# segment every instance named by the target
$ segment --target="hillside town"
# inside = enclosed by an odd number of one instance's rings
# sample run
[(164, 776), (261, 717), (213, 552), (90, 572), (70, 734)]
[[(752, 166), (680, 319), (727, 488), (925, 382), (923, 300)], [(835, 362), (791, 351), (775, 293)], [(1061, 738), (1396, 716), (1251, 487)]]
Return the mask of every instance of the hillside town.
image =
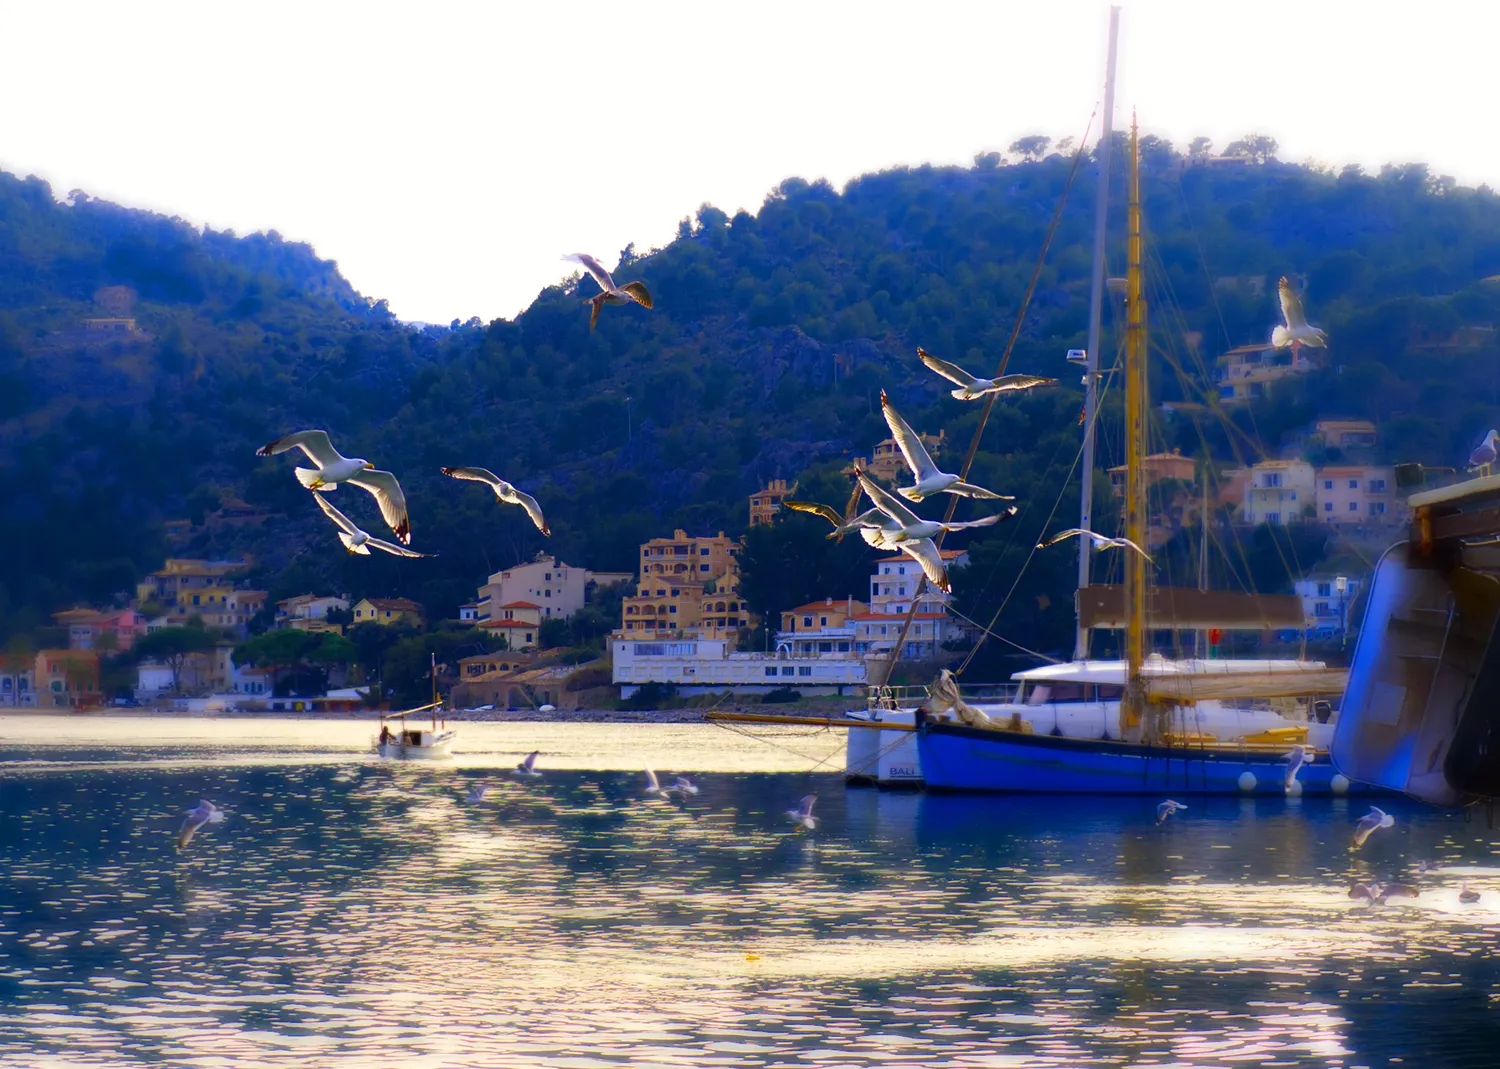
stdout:
[[(727, 693), (752, 701), (855, 694), (889, 679), (894, 662), (934, 665), (954, 661), (980, 637), (980, 625), (957, 614), (951, 594), (920, 585), (921, 569), (904, 554), (876, 556), (862, 580), (761, 619), (741, 593), (743, 537), (676, 530), (641, 543), (635, 572), (594, 571), (544, 552), (487, 576), (453, 620), (435, 621), (412, 599), (308, 591), (268, 604), (268, 592), (243, 584), (253, 561), (170, 558), (111, 606), (78, 606), (55, 613), (46, 643), (13, 643), (0, 657), (0, 707), (74, 710), (116, 705), (293, 712), (344, 711), (396, 701), (382, 657), (402, 639), (434, 631), (480, 636), (441, 666), (435, 682), (453, 707), (476, 709), (571, 709)], [(1352, 559), (1373, 560), (1406, 518), (1393, 467), (1374, 462), (1377, 426), (1361, 419), (1319, 419), (1281, 457), (1214, 471), (1174, 449), (1143, 457), (1142, 469), (1154, 492), (1147, 532), (1153, 550), (1208, 520), (1241, 528), (1322, 525), (1353, 549)], [(1347, 642), (1369, 568), (1296, 576), (1292, 586), (1304, 609), (1303, 640)], [(1307, 369), (1264, 346), (1243, 346), (1219, 359), (1222, 403), (1230, 407), (1260, 395), (1267, 383)], [(776, 478), (749, 495), (746, 521), (750, 529), (776, 523), (798, 485)], [(567, 626), (583, 610), (617, 603), (618, 616), (591, 646), (570, 645)], [(847, 467), (892, 482), (903, 464), (895, 442), (889, 438)], [(944, 549), (942, 559), (951, 570), (970, 565), (963, 549)], [(377, 651), (369, 664), (349, 635), (385, 635), (361, 644)], [(1124, 466), (1107, 470), (1114, 495), (1123, 497)], [(947, 444), (940, 436), (923, 439), (934, 456)], [(1183, 406), (1164, 406), (1165, 419), (1181, 416)]]

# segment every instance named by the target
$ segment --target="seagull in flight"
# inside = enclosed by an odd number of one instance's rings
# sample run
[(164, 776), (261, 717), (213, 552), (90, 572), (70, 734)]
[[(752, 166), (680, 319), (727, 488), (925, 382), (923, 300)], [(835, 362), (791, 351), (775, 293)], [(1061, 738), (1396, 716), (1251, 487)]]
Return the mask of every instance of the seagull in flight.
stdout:
[(678, 776), (672, 786), (665, 789), (678, 791), (683, 795), (697, 795), (700, 789), (696, 784), (692, 783), (690, 779), (684, 776)]
[(636, 303), (649, 310), (653, 308), (653, 300), (645, 284), (640, 281), (628, 282), (617, 286), (610, 274), (597, 259), (590, 255), (580, 253), (567, 255), (563, 259), (582, 265), (600, 286), (601, 292), (590, 299), (591, 306), (590, 331), (595, 328), (602, 307), (606, 304)]
[(904, 497), (916, 503), (939, 492), (974, 498), (994, 500), (1015, 500), (979, 486), (962, 481), (958, 475), (943, 472), (938, 468), (917, 434), (892, 406), (886, 393), (882, 389), (881, 398), (883, 415), (902, 454), (915, 479), (914, 485), (897, 490)]
[(545, 536), (550, 536), (550, 529), (536, 500), (486, 469), (475, 467), (442, 467), (442, 473), (456, 479), (481, 482), (491, 487), (501, 502), (522, 507), (540, 532)]
[(917, 353), (921, 361), (931, 370), (960, 387), (951, 391), (951, 396), (962, 401), (974, 400), (989, 394), (1027, 390), (1040, 386), (1056, 385), (1057, 379), (1021, 374), (1007, 375), (992, 379), (979, 378), (952, 363), (936, 357), (919, 347)]
[(473, 786), (468, 796), (468, 802), (475, 804), (482, 803), (488, 790), (488, 785), (482, 783), (478, 783)]
[(781, 505), (794, 511), (818, 516), (828, 521), (835, 529), (826, 538), (840, 542), (850, 530), (860, 530), (862, 535), (869, 534), (875, 536), (875, 542), (866, 536), (866, 541), (877, 548), (894, 550), (899, 547), (894, 542), (886, 544), (884, 535), (896, 533), (901, 527), (877, 508), (873, 508), (857, 515), (842, 514), (831, 506), (822, 503), (784, 499)]
[(948, 522), (921, 519), (900, 499), (891, 494), (861, 471), (857, 475), (860, 485), (875, 507), (895, 524), (897, 529), (886, 537), (887, 541), (898, 544), (911, 540), (929, 540), (941, 533), (990, 526), (1008, 519), (1016, 513), (1016, 506), (1010, 506), (1001, 512), (972, 521)]
[(1318, 348), (1326, 348), (1326, 335), (1322, 330), (1308, 324), (1300, 301), (1287, 278), (1283, 276), (1279, 280), (1278, 289), (1284, 324), (1276, 326), (1272, 331), (1271, 344), (1278, 349), (1292, 346), (1294, 362), (1302, 345)]
[(1500, 431), (1491, 429), (1480, 444), (1471, 454), (1468, 461), (1468, 470), (1478, 472), (1483, 475), (1491, 475), (1492, 467), (1500, 453)]
[(539, 751), (534, 751), (529, 754), (518, 764), (513, 772), (514, 775), (526, 777), (540, 777), (541, 773), (535, 770), (534, 766), (536, 759), (539, 755)]
[(1372, 806), (1367, 814), (1359, 820), (1353, 833), (1351, 850), (1357, 850), (1362, 847), (1371, 834), (1378, 829), (1392, 827), (1394, 823), (1394, 818), (1380, 809)]
[(657, 776), (651, 768), (647, 766), (645, 773), (647, 780), (647, 785), (644, 789), (644, 793), (650, 795), (659, 794), (665, 797), (670, 788), (664, 789), (660, 786), (659, 781)]
[(1298, 776), (1301, 768), (1313, 762), (1305, 745), (1294, 745), (1292, 750), (1285, 756), (1288, 763), (1285, 778), (1285, 789), (1291, 793), (1295, 787), (1299, 787)]
[(798, 808), (786, 810), (786, 816), (806, 830), (815, 830), (818, 818), (811, 814), (817, 797), (814, 793), (801, 797)]
[(358, 486), (372, 494), (380, 506), (382, 516), (403, 544), (410, 544), (410, 527), (405, 497), (397, 479), (391, 472), (374, 469), (372, 463), (360, 458), (345, 458), (333, 447), (326, 430), (305, 430), (283, 436), (257, 450), (258, 456), (272, 456), (298, 447), (317, 467), (313, 469), (298, 467), (294, 471), (300, 483), (309, 490), (327, 492), (334, 490), (342, 483)]
[(321, 509), (339, 527), (338, 537), (350, 554), (369, 555), (372, 548), (393, 555), (408, 558), (422, 558), (437, 555), (418, 552), (371, 536), (356, 525), (321, 494), (315, 494), (314, 498)]
[(1178, 811), (1186, 811), (1188, 807), (1173, 800), (1168, 799), (1162, 802), (1157, 808), (1157, 824), (1161, 825)]
[(1048, 548), (1074, 537), (1088, 538), (1097, 549), (1126, 548), (1140, 554), (1148, 563), (1152, 562), (1151, 555), (1127, 537), (1112, 538), (1096, 532), (1075, 528), (1062, 531), (1041, 543), (1036, 544), (1038, 549)]
[(186, 812), (186, 818), (180, 828), (177, 843), (179, 849), (185, 848), (200, 828), (207, 824), (222, 822), (225, 818), (225, 813), (208, 800), (202, 800), (195, 808)]

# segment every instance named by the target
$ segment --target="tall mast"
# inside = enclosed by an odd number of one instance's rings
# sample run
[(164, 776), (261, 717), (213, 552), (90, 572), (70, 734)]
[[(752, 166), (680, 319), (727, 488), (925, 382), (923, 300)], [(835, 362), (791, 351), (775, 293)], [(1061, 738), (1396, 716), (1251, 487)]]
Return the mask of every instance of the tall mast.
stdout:
[[(1125, 494), (1126, 537), (1139, 546), (1145, 546), (1145, 485), (1142, 469), (1146, 383), (1146, 313), (1142, 277), (1142, 251), (1138, 129), (1132, 117), (1130, 148), (1127, 259), (1127, 328), (1125, 362), (1126, 485)], [(1124, 590), (1127, 616), (1126, 643), (1126, 687), (1121, 706), (1122, 726), (1127, 737), (1135, 738), (1141, 730), (1145, 699), (1141, 673), (1145, 641), (1145, 561), (1141, 553), (1125, 553), (1126, 562)], [(1146, 741), (1155, 741), (1152, 730), (1147, 730)]]
[[(1208, 588), (1208, 533), (1210, 460), (1205, 458), (1202, 474), (1202, 495), (1200, 513), (1200, 544), (1198, 576), (1198, 589), (1205, 593)], [(1199, 628), (1195, 640), (1195, 654), (1200, 660), (1206, 656), (1206, 630)]]
[[(1111, 6), (1110, 13), (1102, 134), (1097, 148), (1098, 180), (1085, 371), (1084, 440), (1083, 444), (1080, 528), (1091, 531), (1098, 377), (1107, 217), (1119, 8)], [(1081, 611), (1082, 592), (1090, 583), (1091, 539), (1079, 538), (1078, 592), (1075, 596), (1077, 627), (1074, 658), (1085, 660), (1088, 654), (1088, 629), (1083, 626)]]

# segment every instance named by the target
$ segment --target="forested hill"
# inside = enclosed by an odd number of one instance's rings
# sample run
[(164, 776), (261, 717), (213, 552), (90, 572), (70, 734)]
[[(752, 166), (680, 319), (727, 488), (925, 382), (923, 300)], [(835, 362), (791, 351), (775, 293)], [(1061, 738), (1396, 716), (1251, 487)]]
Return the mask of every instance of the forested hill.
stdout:
[[(616, 278), (646, 280), (657, 309), (606, 308), (592, 335), (584, 303), (594, 284), (546, 289), (518, 319), (415, 330), (351, 289), (332, 264), (274, 234), (238, 237), (75, 195), (59, 204), (44, 183), (0, 175), (0, 630), (32, 626), (57, 606), (107, 598), (167, 553), (164, 520), (196, 521), (178, 555), (254, 554), (277, 595), (312, 587), (415, 596), (441, 616), (470, 597), (484, 573), (546, 548), (593, 568), (633, 570), (638, 541), (673, 529), (740, 531), (748, 493), (769, 477), (800, 478), (815, 492), (840, 493), (829, 474), (887, 434), (877, 404), (881, 386), (924, 432), (946, 431), (956, 455), (972, 434), (977, 406), (959, 406), (913, 356), (916, 345), (984, 372), (996, 363), (1072, 161), (1057, 155), (1007, 164), (991, 154), (970, 167), (898, 169), (858, 178), (840, 192), (821, 182), (786, 180), (754, 215), (702, 207), (667, 247), (641, 257), (628, 249)], [(1240, 419), (1268, 450), (1318, 412), (1383, 420), (1383, 448), (1400, 458), (1452, 463), (1497, 416), (1497, 346), (1482, 329), (1500, 320), (1500, 294), (1482, 280), (1500, 271), (1500, 201), (1408, 165), (1370, 176), (1266, 161), (1224, 166), (1194, 165), (1150, 138), (1143, 150), (1155, 328), (1201, 337), (1196, 355), (1206, 363), (1228, 346), (1268, 337), (1277, 275), (1302, 277), (1310, 316), (1330, 332), (1332, 365)], [(1060, 376), (1064, 387), (1008, 403), (988, 434), (975, 477), (1011, 492), (1057, 498), (1061, 477), (1053, 459), (1076, 452), (1079, 394), (1064, 351), (1083, 345), (1094, 181), (1081, 168), (1010, 368)], [(348, 558), (290, 473), (288, 458), (257, 459), (256, 445), (303, 426), (325, 426), (344, 450), (395, 470), (410, 496), (415, 546), (441, 554), (431, 561)], [(500, 509), (483, 489), (441, 477), (441, 464), (482, 464), (537, 493), (554, 531), (545, 544), (517, 509)], [(366, 495), (344, 490), (336, 502), (379, 529)], [(120, 335), (84, 320), (134, 317), (139, 334)], [(1172, 372), (1159, 374), (1158, 397), (1194, 395)], [(235, 522), (245, 511), (271, 514), (267, 523)], [(1052, 600), (1067, 605), (1066, 575)]]

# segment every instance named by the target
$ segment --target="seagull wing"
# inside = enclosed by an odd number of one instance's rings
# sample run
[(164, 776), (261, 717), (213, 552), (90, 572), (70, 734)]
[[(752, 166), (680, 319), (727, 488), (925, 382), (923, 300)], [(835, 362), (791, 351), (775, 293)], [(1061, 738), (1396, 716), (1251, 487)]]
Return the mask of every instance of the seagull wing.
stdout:
[(613, 292), (617, 289), (610, 274), (597, 259), (590, 255), (581, 253), (566, 255), (564, 259), (577, 263), (584, 267), (605, 292)]
[(336, 507), (329, 502), (326, 495), (315, 493), (314, 498), (322, 510), (341, 530), (350, 535), (357, 536), (363, 533), (361, 529), (350, 520)]
[(508, 493), (501, 498), (509, 503), (523, 507), (533, 523), (544, 536), (550, 536), (550, 529), (536, 500), (530, 495), (511, 486)]
[(651, 768), (647, 767), (645, 771), (648, 783), (648, 790), (652, 792), (656, 792), (660, 790), (659, 780), (657, 776)]
[(1117, 548), (1127, 548), (1141, 555), (1148, 563), (1152, 563), (1152, 557), (1146, 550), (1128, 538), (1122, 537), (1104, 540), (1104, 544)]
[(648, 310), (654, 308), (652, 296), (643, 282), (639, 281), (633, 281), (625, 284), (621, 287), (621, 291), (627, 294), (637, 303)]
[(379, 505), (384, 519), (403, 544), (410, 544), (410, 526), (405, 497), (396, 477), (391, 472), (375, 469), (366, 469), (345, 481), (366, 490), (374, 496)]
[(979, 381), (976, 377), (954, 364), (936, 357), (919, 347), (917, 351), (920, 360), (930, 369), (946, 379), (962, 387), (972, 387)]
[(860, 484), (874, 505), (882, 512), (903, 527), (908, 527), (920, 522), (920, 518), (899, 498), (891, 494), (877, 484), (861, 471), (857, 476)]
[(816, 795), (808, 795), (801, 798), (799, 805), (798, 813), (800, 817), (805, 818), (810, 817), (817, 797)]
[(300, 448), (320, 469), (345, 459), (332, 446), (327, 432), (322, 430), (306, 430), (286, 435), (258, 449), (257, 455), (265, 456), (276, 455), (294, 448)]
[(392, 555), (407, 558), (425, 558), (437, 555), (414, 551), (402, 546), (371, 537), (364, 543), (368, 547), (378, 549)]
[(536, 760), (540, 751), (533, 751), (523, 759), (522, 766), (528, 771), (532, 771)]
[(1074, 528), (1065, 530), (1058, 533), (1038, 544), (1036, 548), (1040, 549), (1049, 548), (1071, 538), (1078, 537), (1088, 537), (1097, 544), (1100, 539), (1094, 533), (1086, 530)]
[(949, 531), (955, 531), (974, 528), (991, 526), (1010, 518), (1017, 510), (1012, 505), (1008, 510), (972, 521), (952, 522), (944, 524), (945, 529)]
[(832, 507), (823, 503), (785, 499), (780, 503), (785, 507), (798, 512), (819, 516), (837, 527), (845, 523), (845, 517)]
[(906, 421), (895, 410), (884, 391), (881, 392), (882, 410), (887, 423), (902, 454), (918, 482), (935, 475), (941, 474), (917, 435)]
[(498, 489), (504, 482), (487, 469), (476, 467), (444, 467), (440, 469), (442, 473), (456, 479), (481, 482)]
[(1058, 379), (1022, 374), (1004, 376), (995, 380), (996, 385), (995, 392), (1002, 392), (1028, 390), (1036, 387), (1056, 385)]
[(899, 543), (899, 548), (918, 562), (927, 578), (932, 584), (946, 593), (951, 592), (951, 585), (947, 569), (942, 562), (940, 553), (935, 543), (930, 539), (906, 540)]
[(1307, 325), (1304, 312), (1300, 301), (1287, 278), (1283, 277), (1279, 280), (1278, 288), (1280, 303), (1284, 319), (1288, 328), (1293, 330)]

